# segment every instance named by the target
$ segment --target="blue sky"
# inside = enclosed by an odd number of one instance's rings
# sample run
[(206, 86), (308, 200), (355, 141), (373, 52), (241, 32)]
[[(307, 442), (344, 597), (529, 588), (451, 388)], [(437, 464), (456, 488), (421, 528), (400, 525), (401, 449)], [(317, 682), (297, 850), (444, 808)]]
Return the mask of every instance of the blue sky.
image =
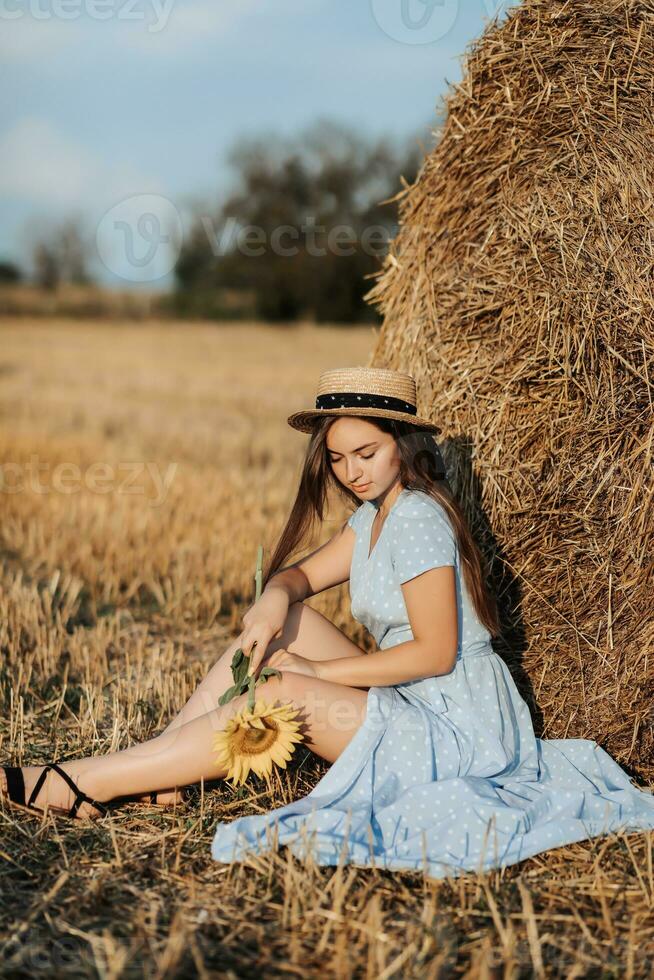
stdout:
[[(495, 13), (502, 14), (503, 0), (212, 0), (4, 0), (0, 46), (3, 69), (0, 140), (0, 257), (25, 261), (32, 236), (49, 223), (79, 213), (93, 230), (108, 227), (106, 214), (132, 214), (124, 200), (163, 198), (180, 218), (183, 235), (191, 201), (218, 201), (232, 176), (224, 156), (237, 137), (272, 132), (290, 136), (322, 116), (343, 122), (368, 135), (400, 137), (422, 131), (428, 146), (441, 92), (461, 77), (460, 55)], [(106, 281), (130, 282), (110, 259), (95, 270)], [(165, 286), (171, 280), (158, 269), (144, 274), (153, 286)]]

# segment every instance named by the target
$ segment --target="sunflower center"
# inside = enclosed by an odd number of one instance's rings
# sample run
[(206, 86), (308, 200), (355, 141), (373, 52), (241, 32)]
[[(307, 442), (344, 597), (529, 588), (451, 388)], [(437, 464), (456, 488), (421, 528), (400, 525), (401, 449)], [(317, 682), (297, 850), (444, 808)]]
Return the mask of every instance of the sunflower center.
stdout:
[(237, 747), (237, 751), (243, 754), (255, 755), (264, 752), (276, 742), (278, 734), (278, 728), (275, 726), (270, 728), (266, 727), (262, 728), (254, 727), (250, 727), (240, 730)]

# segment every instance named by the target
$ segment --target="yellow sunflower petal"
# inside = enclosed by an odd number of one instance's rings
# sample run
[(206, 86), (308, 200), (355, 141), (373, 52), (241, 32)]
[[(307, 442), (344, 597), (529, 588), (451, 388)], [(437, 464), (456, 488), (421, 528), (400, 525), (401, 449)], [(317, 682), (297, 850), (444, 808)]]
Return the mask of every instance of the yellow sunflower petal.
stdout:
[(293, 702), (269, 704), (260, 698), (250, 710), (247, 706), (230, 718), (223, 731), (217, 733), (214, 739), (214, 746), (221, 765), (226, 767), (228, 776), (237, 785), (244, 783), (251, 771), (266, 779), (268, 783), (274, 764), (284, 769), (295, 749), (295, 744), (303, 740), (305, 736), (298, 731), (300, 724), (296, 719), (300, 709)]

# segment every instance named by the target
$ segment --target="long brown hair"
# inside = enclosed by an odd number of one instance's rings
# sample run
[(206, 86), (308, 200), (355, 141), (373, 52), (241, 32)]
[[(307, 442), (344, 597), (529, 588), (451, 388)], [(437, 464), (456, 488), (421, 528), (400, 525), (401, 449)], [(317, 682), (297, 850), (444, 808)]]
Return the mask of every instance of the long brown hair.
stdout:
[[(493, 637), (501, 634), (496, 600), (486, 585), (486, 570), (483, 558), (473, 538), (461, 506), (451, 492), (439, 448), (431, 431), (404, 421), (372, 416), (357, 416), (395, 437), (400, 458), (399, 479), (404, 489), (424, 491), (440, 504), (448, 515), (457, 541), (463, 574), (469, 595), (479, 619)], [(307, 534), (312, 533), (316, 521), (323, 522), (329, 491), (335, 489), (341, 496), (359, 506), (362, 500), (335, 477), (327, 450), (326, 439), (329, 429), (339, 415), (316, 419), (306, 452), (296, 497), (287, 522), (280, 536), (264, 576), (264, 585), (284, 564), (289, 555), (293, 554)]]

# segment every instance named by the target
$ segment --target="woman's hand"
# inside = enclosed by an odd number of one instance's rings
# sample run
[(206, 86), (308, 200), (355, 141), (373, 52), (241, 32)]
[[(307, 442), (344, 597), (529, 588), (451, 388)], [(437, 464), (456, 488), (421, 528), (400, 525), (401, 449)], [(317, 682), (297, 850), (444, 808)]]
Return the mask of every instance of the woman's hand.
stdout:
[(248, 676), (255, 674), (264, 657), (271, 640), (281, 636), (287, 617), (290, 603), (288, 593), (281, 587), (271, 587), (265, 589), (261, 596), (246, 612), (243, 617), (244, 628), (238, 639), (238, 644), (249, 659)]
[(318, 668), (318, 664), (314, 661), (308, 659), (297, 654), (292, 653), (281, 647), (267, 661), (266, 666), (271, 666), (312, 677), (319, 677)]

